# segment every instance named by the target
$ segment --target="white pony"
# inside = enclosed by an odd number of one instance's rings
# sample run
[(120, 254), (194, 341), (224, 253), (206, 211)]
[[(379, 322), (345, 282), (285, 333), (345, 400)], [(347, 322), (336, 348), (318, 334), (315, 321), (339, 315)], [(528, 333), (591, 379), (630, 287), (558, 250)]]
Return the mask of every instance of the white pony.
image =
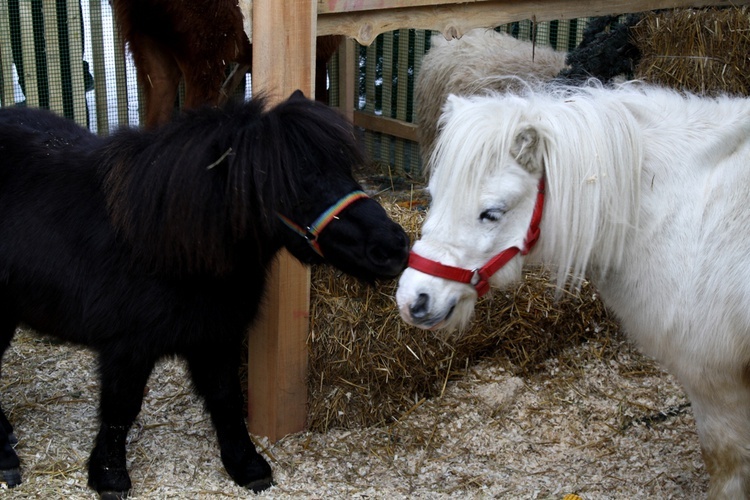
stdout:
[(709, 498), (750, 498), (750, 99), (724, 97), (709, 99), (633, 83), (607, 90), (596, 85), (541, 91), (528, 90), (524, 95), (450, 97), (442, 117), (428, 185), (433, 199), (421, 239), (414, 244), (411, 263), (400, 279), (397, 295), (401, 316), (410, 324), (429, 329), (462, 327), (470, 319), (477, 297), (487, 286), (506, 287), (520, 279), (524, 262), (543, 262), (557, 269), (561, 286), (571, 272), (574, 281), (586, 275), (596, 284), (606, 305), (619, 317), (622, 325), (644, 352), (660, 361), (681, 381), (692, 403), (710, 481)]

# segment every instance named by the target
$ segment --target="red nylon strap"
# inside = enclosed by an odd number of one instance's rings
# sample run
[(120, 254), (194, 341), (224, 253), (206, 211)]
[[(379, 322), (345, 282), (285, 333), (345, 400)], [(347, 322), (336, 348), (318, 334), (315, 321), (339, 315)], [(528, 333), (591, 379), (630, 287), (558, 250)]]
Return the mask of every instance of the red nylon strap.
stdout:
[(470, 284), (475, 275), (475, 271), (470, 271), (465, 269), (447, 265), (441, 263), (421, 256), (413, 251), (411, 251), (409, 256), (408, 267), (412, 268), (423, 273), (447, 279), (453, 281)]
[(544, 176), (539, 180), (537, 197), (529, 228), (524, 241), (524, 248), (512, 247), (506, 249), (497, 254), (482, 267), (474, 270), (469, 270), (444, 264), (421, 256), (413, 251), (410, 252), (408, 267), (430, 275), (458, 282), (472, 285), (480, 298), (490, 290), (489, 279), (493, 275), (519, 253), (526, 256), (538, 240), (540, 233), (539, 223), (540, 224), (543, 210), (545, 194), (545, 181)]
[(480, 279), (474, 285), (477, 291), (479, 297), (481, 297), (487, 293), (490, 290), (489, 279), (493, 275), (521, 251), (518, 247), (511, 247), (502, 251), (494, 257), (486, 264), (476, 272)]
[(540, 230), (539, 225), (541, 221), (545, 198), (545, 179), (543, 175), (538, 184), (538, 190), (537, 197), (529, 228), (524, 243), (524, 248), (521, 253), (525, 256), (534, 247), (540, 235)]

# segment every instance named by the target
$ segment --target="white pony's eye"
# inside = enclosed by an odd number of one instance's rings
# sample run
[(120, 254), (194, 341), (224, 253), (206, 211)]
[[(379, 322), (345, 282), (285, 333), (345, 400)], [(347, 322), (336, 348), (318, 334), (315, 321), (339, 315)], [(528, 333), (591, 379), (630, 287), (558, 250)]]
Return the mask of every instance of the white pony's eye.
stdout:
[(502, 208), (492, 208), (483, 211), (479, 217), (480, 221), (488, 221), (495, 222), (499, 220), (506, 212), (506, 210)]

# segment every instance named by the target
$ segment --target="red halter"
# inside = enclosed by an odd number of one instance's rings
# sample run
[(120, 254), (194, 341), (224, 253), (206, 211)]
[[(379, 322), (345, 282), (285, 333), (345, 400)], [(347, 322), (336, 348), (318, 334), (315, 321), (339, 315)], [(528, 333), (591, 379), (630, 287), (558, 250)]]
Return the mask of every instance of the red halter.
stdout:
[(338, 214), (348, 207), (351, 203), (362, 198), (368, 198), (367, 194), (360, 190), (356, 190), (343, 197), (325, 211), (312, 223), (306, 227), (302, 227), (283, 215), (277, 212), (277, 217), (289, 228), (307, 240), (314, 251), (323, 258), (322, 251), (317, 240), (319, 235), (325, 227), (335, 219), (336, 219)]
[(539, 225), (541, 220), (544, 203), (545, 191), (545, 183), (544, 176), (539, 180), (537, 197), (530, 225), (522, 249), (515, 247), (507, 248), (496, 255), (482, 267), (478, 269), (470, 270), (447, 265), (428, 259), (417, 254), (412, 250), (409, 258), (408, 267), (430, 275), (454, 281), (472, 285), (476, 290), (480, 298), (490, 290), (489, 279), (493, 275), (519, 253), (526, 255), (531, 250), (538, 240), (540, 233)]

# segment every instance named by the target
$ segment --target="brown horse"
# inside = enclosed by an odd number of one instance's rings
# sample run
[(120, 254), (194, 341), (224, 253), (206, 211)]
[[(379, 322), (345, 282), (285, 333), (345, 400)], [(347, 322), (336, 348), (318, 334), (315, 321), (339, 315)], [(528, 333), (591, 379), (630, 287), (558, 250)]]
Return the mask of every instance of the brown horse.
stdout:
[[(139, 83), (144, 94), (145, 106), (145, 125), (150, 128), (172, 119), (180, 79), (185, 78), (185, 108), (193, 108), (205, 105), (218, 105), (231, 91), (222, 87), (229, 62), (239, 63), (242, 74), (251, 64), (251, 45), (243, 29), (243, 17), (236, 0), (111, 0), (116, 20), (134, 59)], [(318, 38), (316, 50), (316, 99), (327, 103), (326, 65), (342, 40), (341, 36), (326, 36)]]

